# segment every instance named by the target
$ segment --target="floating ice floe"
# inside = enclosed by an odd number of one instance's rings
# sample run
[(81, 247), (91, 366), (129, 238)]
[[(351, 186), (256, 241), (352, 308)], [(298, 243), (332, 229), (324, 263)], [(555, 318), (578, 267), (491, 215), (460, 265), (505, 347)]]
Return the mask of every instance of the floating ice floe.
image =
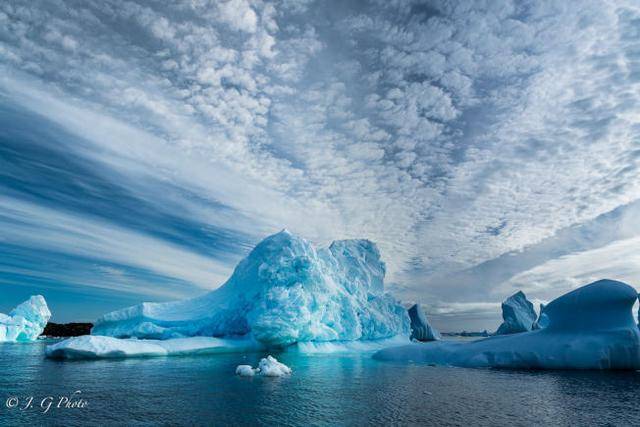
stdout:
[(277, 377), (286, 375), (290, 375), (292, 372), (291, 368), (290, 368), (270, 355), (260, 360), (258, 368), (261, 375), (272, 377)]
[(249, 351), (257, 351), (263, 348), (259, 343), (250, 339), (225, 339), (210, 337), (197, 337), (179, 338), (167, 340), (155, 340), (121, 339), (112, 337), (87, 335), (71, 338), (46, 347), (46, 357), (64, 359), (84, 359), (138, 357), (173, 356), (191, 354), (226, 353)]
[(621, 282), (609, 280), (600, 280), (567, 293), (548, 304), (543, 310), (549, 322), (545, 328), (511, 335), (495, 336), (472, 342), (451, 342), (441, 341), (424, 344), (415, 343), (381, 350), (374, 355), (375, 359), (386, 360), (422, 362), (431, 364), (473, 367), (553, 369), (640, 369), (640, 335), (632, 311), (637, 295), (635, 289)]
[(433, 341), (441, 339), (439, 332), (429, 324), (425, 314), (420, 305), (415, 304), (408, 309), (411, 325), (411, 334), (410, 338), (421, 342)]
[[(305, 240), (284, 230), (263, 240), (240, 262), (227, 282), (218, 289), (198, 298), (168, 303), (146, 303), (109, 313), (97, 320), (91, 336), (104, 336), (116, 339), (139, 339), (132, 344), (130, 340), (121, 346), (152, 344), (164, 348), (168, 345), (158, 342), (190, 337), (216, 337), (228, 342), (238, 339), (250, 340), (264, 347), (283, 347), (298, 343), (317, 342), (371, 341), (403, 336), (408, 341), (410, 320), (407, 312), (400, 303), (384, 291), (385, 266), (375, 245), (367, 240), (353, 240), (335, 241), (327, 248), (316, 249)], [(89, 346), (88, 356), (101, 357), (102, 351), (94, 351), (92, 340), (87, 339), (58, 343), (54, 354), (59, 355), (68, 349), (73, 349), (74, 356), (82, 355), (82, 346)], [(120, 346), (116, 341), (109, 340), (110, 346)], [(134, 354), (130, 349), (125, 354)]]
[(253, 368), (249, 365), (238, 365), (236, 369), (236, 375), (247, 377), (258, 375), (270, 377), (279, 377), (292, 374), (291, 368), (280, 362), (275, 358), (270, 355), (261, 359), (257, 368)]
[(532, 303), (526, 297), (522, 290), (518, 292), (506, 299), (502, 304), (502, 312), (503, 322), (496, 332), (496, 335), (504, 335), (529, 331), (532, 329), (537, 317)]
[(38, 295), (30, 297), (27, 301), (22, 303), (15, 308), (7, 315), (0, 313), (0, 342), (5, 341), (11, 341), (24, 342), (36, 340), (42, 333), (51, 316), (44, 297)]

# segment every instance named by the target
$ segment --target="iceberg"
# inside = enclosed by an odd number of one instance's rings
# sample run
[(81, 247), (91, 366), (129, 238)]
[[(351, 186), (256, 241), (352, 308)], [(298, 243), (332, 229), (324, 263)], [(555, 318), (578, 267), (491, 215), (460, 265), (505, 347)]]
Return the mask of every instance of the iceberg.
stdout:
[(278, 377), (292, 374), (293, 370), (270, 355), (260, 360), (258, 369), (261, 375), (272, 377)]
[(256, 375), (260, 375), (270, 377), (279, 377), (292, 374), (292, 369), (280, 362), (275, 358), (270, 355), (265, 358), (262, 358), (259, 363), (258, 368), (253, 368), (249, 365), (238, 365), (236, 369), (236, 375), (247, 377), (252, 377)]
[[(384, 291), (385, 266), (375, 244), (367, 240), (345, 240), (333, 242), (329, 247), (317, 249), (303, 239), (284, 230), (263, 240), (236, 267), (230, 278), (219, 288), (203, 296), (187, 300), (165, 303), (145, 303), (106, 314), (97, 320), (91, 332), (91, 336), (110, 337), (109, 344), (118, 348), (115, 339), (135, 340), (141, 344), (150, 341), (164, 348), (160, 342), (193, 337), (221, 338), (227, 342), (237, 339), (252, 341), (265, 348), (290, 346), (296, 343), (362, 341), (382, 340), (401, 335), (408, 341), (410, 322), (407, 312), (400, 303)], [(81, 346), (93, 347), (91, 339), (59, 343), (55, 355), (73, 349), (75, 356), (80, 354)], [(91, 348), (87, 355), (112, 354)], [(128, 346), (123, 353), (132, 354)]]
[(0, 341), (22, 342), (35, 341), (42, 333), (51, 316), (49, 309), (43, 296), (39, 295), (35, 295), (19, 305), (11, 311), (8, 315), (0, 313)]
[(426, 316), (420, 305), (415, 304), (408, 309), (411, 325), (411, 334), (410, 338), (415, 340), (424, 342), (438, 340), (441, 338), (439, 332), (432, 327), (427, 320)]
[(503, 322), (496, 332), (496, 335), (504, 335), (530, 331), (532, 329), (537, 317), (532, 303), (526, 297), (522, 290), (518, 292), (506, 299), (502, 304), (502, 312)]
[(634, 288), (621, 282), (609, 280), (600, 280), (572, 291), (556, 299), (547, 305), (544, 310), (549, 323), (545, 328), (511, 335), (495, 336), (471, 342), (451, 342), (441, 341), (424, 344), (415, 343), (384, 349), (374, 354), (374, 358), (380, 360), (409, 361), (451, 366), (538, 369), (640, 369), (640, 335), (632, 311), (637, 295)]

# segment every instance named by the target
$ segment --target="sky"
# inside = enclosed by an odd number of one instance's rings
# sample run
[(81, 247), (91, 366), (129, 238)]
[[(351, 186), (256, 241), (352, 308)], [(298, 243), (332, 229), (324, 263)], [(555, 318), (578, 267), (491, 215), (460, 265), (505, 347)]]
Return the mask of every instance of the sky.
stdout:
[(6, 312), (33, 293), (45, 295), (57, 321), (92, 320), (104, 312), (143, 301), (162, 301), (199, 295), (222, 284), (240, 259), (262, 238), (285, 228), (320, 246), (337, 239), (366, 238), (376, 242), (387, 265), (386, 288), (402, 301), (422, 303), (436, 327), (445, 330), (497, 328), (501, 301), (521, 288), (536, 305), (598, 278), (620, 279), (638, 288), (640, 273), (640, 4), (636, 1), (292, 1), (230, 0), (226, 1), (10, 0), (0, 4), (0, 312)]

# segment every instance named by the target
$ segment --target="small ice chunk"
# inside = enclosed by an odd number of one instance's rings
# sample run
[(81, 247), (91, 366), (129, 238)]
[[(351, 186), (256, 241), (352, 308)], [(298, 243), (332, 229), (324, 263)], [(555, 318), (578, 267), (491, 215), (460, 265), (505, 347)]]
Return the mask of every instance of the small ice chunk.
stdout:
[(261, 359), (257, 368), (253, 368), (249, 365), (238, 365), (236, 368), (236, 375), (250, 377), (257, 375), (272, 377), (279, 377), (292, 374), (292, 369), (280, 362), (275, 358), (270, 355)]
[(244, 377), (251, 377), (255, 376), (256, 372), (256, 370), (249, 365), (238, 365), (236, 368), (236, 375), (238, 375)]
[(259, 369), (261, 375), (272, 377), (278, 377), (286, 375), (290, 375), (292, 372), (291, 368), (280, 362), (275, 358), (269, 355), (265, 358), (261, 359), (258, 369)]

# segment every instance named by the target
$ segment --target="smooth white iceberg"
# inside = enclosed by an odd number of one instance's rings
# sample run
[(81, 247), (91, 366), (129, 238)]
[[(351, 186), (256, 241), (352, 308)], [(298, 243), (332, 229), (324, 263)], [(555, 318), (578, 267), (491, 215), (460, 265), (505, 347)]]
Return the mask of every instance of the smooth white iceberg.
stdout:
[(236, 369), (236, 375), (247, 377), (252, 377), (256, 375), (271, 377), (279, 377), (292, 374), (292, 369), (279, 361), (270, 355), (261, 359), (257, 368), (254, 368), (249, 365), (238, 365)]
[(410, 338), (419, 341), (432, 341), (441, 339), (439, 332), (429, 324), (425, 314), (420, 305), (415, 304), (407, 310), (410, 318), (411, 335)]
[[(91, 334), (126, 339), (166, 341), (189, 337), (215, 337), (229, 340), (246, 339), (254, 341), (265, 347), (285, 347), (296, 343), (315, 342), (372, 341), (401, 336), (408, 340), (410, 331), (408, 314), (400, 303), (384, 291), (385, 266), (374, 243), (367, 240), (353, 240), (335, 241), (327, 248), (316, 249), (305, 240), (284, 230), (263, 240), (238, 264), (229, 280), (218, 289), (198, 298), (168, 303), (146, 303), (109, 313), (97, 320)], [(74, 346), (90, 343), (77, 341)]]
[(42, 295), (31, 296), (27, 301), (22, 303), (15, 308), (7, 315), (0, 313), (0, 341), (25, 342), (36, 340), (42, 333), (51, 316), (51, 313)]
[(522, 290), (518, 292), (506, 299), (502, 304), (502, 312), (503, 322), (496, 332), (496, 335), (503, 335), (529, 331), (532, 329), (537, 317), (532, 303), (526, 297)]
[(545, 328), (519, 334), (496, 336), (472, 342), (453, 342), (441, 341), (423, 344), (414, 343), (380, 350), (373, 357), (380, 360), (408, 361), (467, 367), (523, 368), (536, 369), (640, 369), (640, 335), (632, 311), (637, 295), (635, 289), (621, 282), (609, 280), (600, 280), (572, 291), (552, 301), (543, 309), (549, 322)]

